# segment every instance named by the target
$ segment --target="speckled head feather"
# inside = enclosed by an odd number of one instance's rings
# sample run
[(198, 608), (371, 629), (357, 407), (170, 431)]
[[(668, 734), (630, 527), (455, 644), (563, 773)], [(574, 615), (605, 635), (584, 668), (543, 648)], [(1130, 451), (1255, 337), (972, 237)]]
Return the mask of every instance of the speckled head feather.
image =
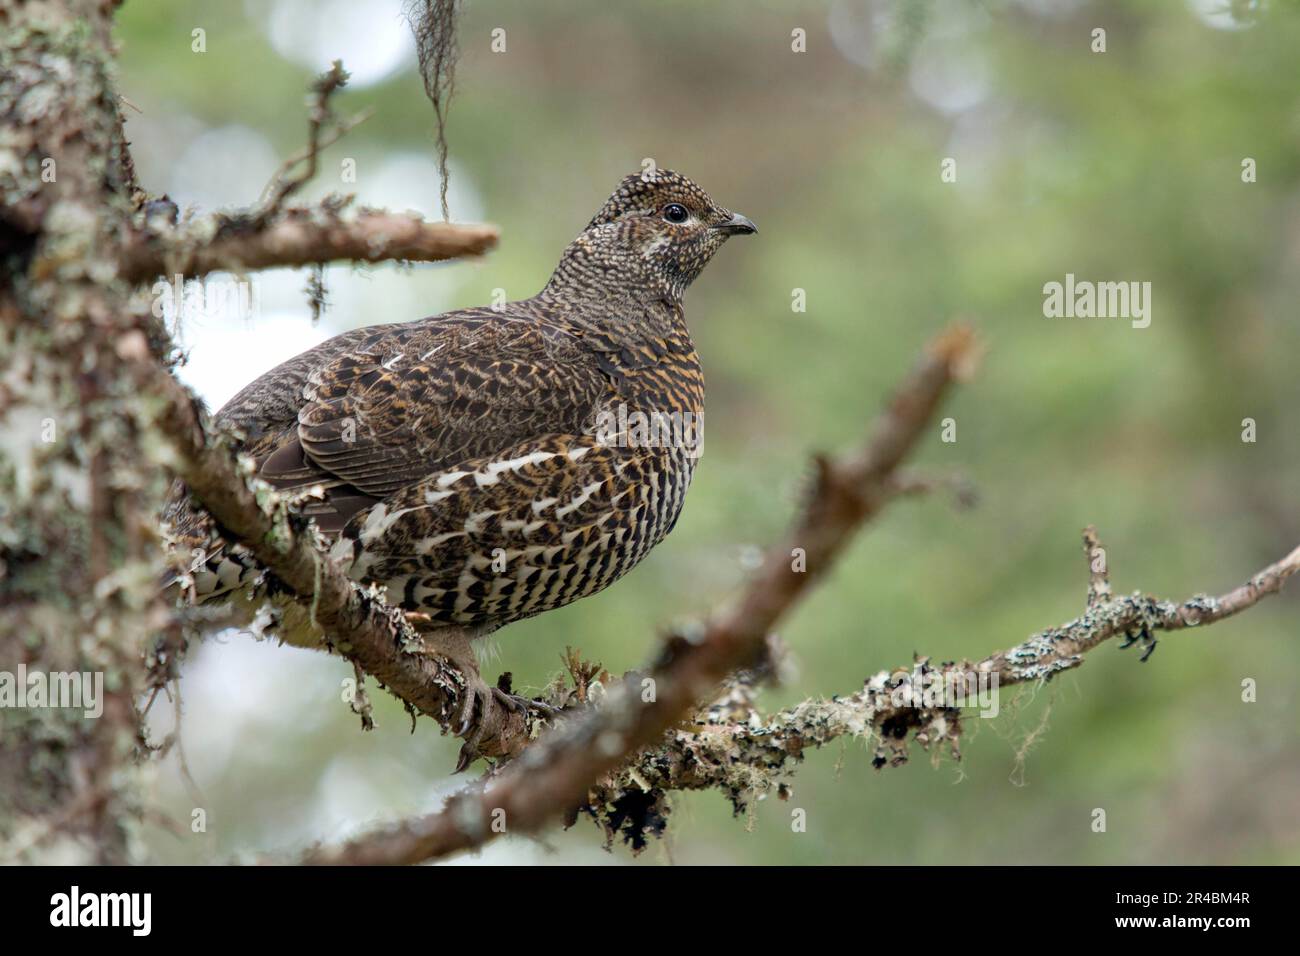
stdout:
[(628, 175), (565, 252), (552, 282), (581, 292), (597, 284), (604, 292), (623, 287), (647, 291), (677, 302), (729, 236), (757, 232), (754, 222), (715, 203), (697, 184), (671, 169)]
[(724, 216), (730, 215), (726, 210), (716, 206), (708, 195), (690, 179), (672, 170), (656, 170), (627, 175), (588, 224), (587, 229), (633, 216), (647, 216), (659, 213), (668, 202), (678, 202), (697, 210), (716, 210)]

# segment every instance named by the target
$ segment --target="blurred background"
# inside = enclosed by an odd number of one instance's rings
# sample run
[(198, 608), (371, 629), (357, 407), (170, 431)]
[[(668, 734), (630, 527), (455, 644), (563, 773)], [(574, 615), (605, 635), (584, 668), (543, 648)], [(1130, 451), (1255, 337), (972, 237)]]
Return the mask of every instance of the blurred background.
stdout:
[[(757, 554), (788, 522), (813, 452), (853, 446), (927, 338), (956, 317), (976, 323), (989, 349), (977, 376), (948, 405), (958, 440), (942, 443), (938, 423), (915, 464), (968, 476), (981, 491), (978, 508), (960, 511), (945, 495), (896, 502), (860, 539), (829, 582), (787, 622), (793, 674), (763, 700), (773, 710), (812, 695), (856, 692), (867, 675), (929, 653), (937, 660), (982, 656), (1080, 612), (1087, 582), (1078, 532), (1095, 522), (1108, 549), (1114, 587), (1175, 598), (1232, 587), (1298, 544), (1300, 292), (1300, 17), (1284, 2), (1024, 0), (771, 0), (520, 3), (468, 0), (460, 27), (462, 55), (449, 122), (452, 218), (500, 225), (501, 247), (479, 263), (327, 269), (329, 310), (313, 325), (300, 271), (256, 274), (244, 314), (218, 303), (182, 316), (187, 379), (216, 407), (250, 379), (319, 340), (348, 329), (533, 293), (617, 181), (646, 159), (683, 172), (761, 226), (760, 236), (727, 245), (687, 296), (687, 312), (708, 376), (708, 449), (677, 530), (632, 575), (601, 595), (507, 629), (486, 675), (513, 670), (517, 686), (541, 687), (557, 672), (566, 643), (618, 673), (642, 663), (663, 627), (734, 595)], [(539, 842), (510, 838), (462, 862), (709, 863), (1298, 863), (1300, 850), (1300, 587), (1214, 628), (1168, 636), (1148, 664), (1110, 642), (1052, 685), (1003, 696), (1000, 718), (968, 721), (963, 758), (874, 772), (862, 740), (811, 754), (794, 779), (792, 802), (764, 801), (746, 821), (717, 793), (676, 795), (669, 837), (635, 859), (584, 822)], [(249, 204), (306, 137), (305, 90), (338, 57), (354, 77), (334, 103), (341, 116), (373, 106), (376, 115), (327, 152), (313, 193), (356, 192), (359, 203), (440, 214), (432, 122), (399, 0), (255, 0), (217, 4), (127, 2), (118, 15), (121, 91), (137, 108), (127, 126), (143, 184), (197, 213)], [(458, 745), (376, 693), (377, 731), (364, 735), (342, 698), (345, 662), (225, 634), (195, 650), (181, 680), (183, 748), (156, 769), (154, 799), (186, 829), (193, 806), (207, 810), (206, 835), (150, 830), (153, 853), (165, 861), (219, 861), (341, 838), (375, 822), (439, 806)], [(1151, 282), (1151, 320), (1045, 318), (1042, 287), (1070, 273), (1083, 280)], [(156, 738), (173, 728), (161, 702), (152, 715)], [(807, 811), (807, 832), (791, 832), (791, 808)], [(1107, 833), (1092, 832), (1093, 808), (1107, 811)], [(1258, 702), (1242, 702), (1244, 679), (1258, 681)], [(955, 159), (956, 182), (941, 181), (943, 159)], [(794, 289), (806, 290), (806, 312), (792, 311)], [(1257, 441), (1241, 440), (1245, 418), (1256, 422)]]

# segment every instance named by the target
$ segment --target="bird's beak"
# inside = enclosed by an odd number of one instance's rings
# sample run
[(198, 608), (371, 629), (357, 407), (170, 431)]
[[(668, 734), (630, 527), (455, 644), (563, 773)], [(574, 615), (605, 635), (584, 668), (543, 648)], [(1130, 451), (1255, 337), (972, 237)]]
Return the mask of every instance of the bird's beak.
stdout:
[(757, 233), (757, 226), (747, 217), (738, 213), (733, 213), (729, 219), (719, 224), (716, 228), (728, 235), (747, 235)]

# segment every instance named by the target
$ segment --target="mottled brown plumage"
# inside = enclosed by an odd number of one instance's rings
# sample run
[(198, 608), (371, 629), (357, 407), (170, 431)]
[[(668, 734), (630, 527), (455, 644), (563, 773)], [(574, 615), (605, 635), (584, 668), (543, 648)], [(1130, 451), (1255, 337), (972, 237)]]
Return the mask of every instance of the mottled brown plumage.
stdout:
[[(321, 486), (325, 496), (304, 508), (335, 541), (332, 554), (357, 580), (387, 585), (389, 599), (438, 627), (457, 628), (472, 637), (596, 592), (626, 572), (673, 528), (699, 453), (690, 429), (703, 419), (704, 387), (700, 364), (685, 323), (681, 296), (728, 236), (756, 231), (749, 220), (720, 207), (687, 178), (662, 169), (652, 176), (629, 175), (565, 252), (545, 289), (530, 299), (346, 332), (284, 363), (248, 385), (215, 416), (218, 425), (238, 431), (262, 478), (286, 491)], [(219, 545), (194, 578), (198, 599), (211, 599), (258, 573), (239, 550)], [(213, 541), (203, 519), (178, 498), (171, 515), (183, 539)], [(634, 427), (647, 421), (674, 424), (668, 441)]]

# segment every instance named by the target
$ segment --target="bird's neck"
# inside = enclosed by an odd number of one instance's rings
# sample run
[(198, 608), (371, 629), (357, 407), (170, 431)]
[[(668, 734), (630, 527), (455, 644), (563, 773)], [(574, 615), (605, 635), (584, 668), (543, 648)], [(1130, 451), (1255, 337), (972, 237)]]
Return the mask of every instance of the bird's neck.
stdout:
[(629, 254), (621, 254), (602, 245), (583, 243), (581, 236), (568, 249), (544, 289), (531, 300), (531, 308), (580, 334), (585, 347), (603, 356), (602, 361), (619, 373), (620, 392), (631, 406), (659, 409), (703, 409), (702, 376), (682, 305), (680, 290), (655, 277)]
[(555, 270), (539, 296), (558, 301), (580, 302), (594, 314), (611, 309), (638, 311), (647, 308), (666, 308), (670, 311), (680, 311), (685, 284), (673, 282), (650, 262), (630, 249), (601, 241), (587, 232), (575, 239), (565, 250)]

